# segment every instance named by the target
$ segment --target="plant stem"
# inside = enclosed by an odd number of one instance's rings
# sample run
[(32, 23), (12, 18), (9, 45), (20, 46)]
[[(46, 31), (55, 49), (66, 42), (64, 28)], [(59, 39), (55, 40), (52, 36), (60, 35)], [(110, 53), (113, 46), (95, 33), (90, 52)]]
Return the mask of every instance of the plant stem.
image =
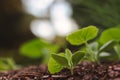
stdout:
[(117, 43), (114, 47), (114, 49), (118, 56), (118, 57), (120, 61), (120, 45), (118, 44)]
[(74, 74), (73, 69), (73, 68), (70, 69), (71, 75), (73, 75)]
[(91, 56), (92, 62), (97, 62), (99, 64), (101, 62), (99, 62), (97, 54), (94, 53), (96, 52), (92, 52), (94, 51), (90, 48), (88, 43), (86, 41), (85, 44), (87, 48), (87, 50), (90, 56)]

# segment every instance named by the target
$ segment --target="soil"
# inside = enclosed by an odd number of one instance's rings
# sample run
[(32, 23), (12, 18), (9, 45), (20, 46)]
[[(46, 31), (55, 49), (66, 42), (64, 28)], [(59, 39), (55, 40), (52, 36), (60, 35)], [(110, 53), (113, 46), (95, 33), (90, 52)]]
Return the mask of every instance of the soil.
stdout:
[(18, 70), (9, 71), (5, 72), (0, 72), (0, 80), (120, 80), (120, 62), (116, 62), (112, 63), (108, 62), (102, 63), (99, 65), (94, 63), (86, 62), (82, 62), (82, 63), (76, 66), (74, 70), (74, 74), (72, 75), (71, 75), (69, 70), (68, 69), (64, 69), (60, 72), (52, 75), (48, 72), (47, 67), (48, 66), (42, 65), (37, 65), (31, 66)]

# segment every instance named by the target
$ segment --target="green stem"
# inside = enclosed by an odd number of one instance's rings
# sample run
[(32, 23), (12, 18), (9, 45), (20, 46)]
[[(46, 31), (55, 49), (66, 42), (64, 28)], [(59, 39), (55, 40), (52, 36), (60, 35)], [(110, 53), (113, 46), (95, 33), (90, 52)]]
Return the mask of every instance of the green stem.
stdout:
[(120, 45), (118, 44), (117, 43), (114, 47), (114, 49), (118, 56), (118, 57), (120, 61)]
[(71, 71), (71, 75), (73, 75), (74, 74), (73, 69), (72, 67), (70, 70)]
[(99, 62), (97, 54), (95, 54), (91, 48), (90, 48), (88, 43), (86, 41), (85, 44), (87, 48), (87, 50), (90, 56), (91, 56), (92, 62), (97, 62), (99, 64), (101, 62)]

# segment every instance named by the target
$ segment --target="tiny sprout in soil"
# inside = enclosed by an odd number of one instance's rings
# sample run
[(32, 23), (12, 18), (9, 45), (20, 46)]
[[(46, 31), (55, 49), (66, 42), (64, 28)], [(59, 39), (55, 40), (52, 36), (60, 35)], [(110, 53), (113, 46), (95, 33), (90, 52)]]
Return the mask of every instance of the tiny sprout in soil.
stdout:
[[(95, 63), (100, 64), (100, 60), (102, 57), (106, 57), (105, 55), (106, 53), (108, 58), (112, 57), (111, 53), (107, 52), (108, 51), (112, 49), (114, 49), (118, 56), (118, 60), (120, 60), (120, 47), (119, 43), (120, 37), (117, 36), (120, 36), (115, 34), (113, 35), (108, 34), (108, 32), (111, 32), (111, 34), (116, 32), (120, 34), (120, 28), (117, 27), (117, 29), (115, 28), (113, 28), (103, 31), (100, 37), (101, 38), (95, 39), (95, 41), (91, 43), (89, 43), (87, 42), (95, 38), (98, 34), (99, 29), (97, 27), (93, 26), (89, 26), (84, 28), (83, 28), (76, 31), (70, 34), (66, 37), (66, 40), (72, 44), (73, 45), (80, 45), (84, 44), (85, 46), (81, 49), (77, 51), (74, 53), (73, 53), (68, 49), (65, 50), (65, 53), (53, 54), (51, 54), (51, 57), (48, 63), (48, 68), (50, 72), (50, 73), (54, 74), (54, 73), (58, 72), (64, 68), (66, 68), (70, 69), (71, 73), (72, 74), (73, 74), (73, 70), (74, 68), (80, 61), (81, 59), (82, 61), (87, 60), (93, 62), (97, 62)], [(57, 67), (56, 68), (56, 69), (53, 68)], [(119, 32), (118, 30), (119, 28)], [(109, 39), (108, 37), (109, 35)], [(102, 56), (103, 55), (105, 56)]]
[[(73, 55), (72, 52), (68, 49), (65, 50), (65, 55), (64, 53), (60, 55), (61, 54), (51, 54), (52, 58), (64, 68), (66, 68), (70, 69), (71, 73), (72, 75), (73, 73), (73, 68), (78, 64), (80, 60), (84, 57), (85, 53), (81, 51), (77, 52), (76, 51)], [(52, 73), (52, 72), (50, 69), (51, 73)], [(49, 64), (52, 65), (54, 64)]]

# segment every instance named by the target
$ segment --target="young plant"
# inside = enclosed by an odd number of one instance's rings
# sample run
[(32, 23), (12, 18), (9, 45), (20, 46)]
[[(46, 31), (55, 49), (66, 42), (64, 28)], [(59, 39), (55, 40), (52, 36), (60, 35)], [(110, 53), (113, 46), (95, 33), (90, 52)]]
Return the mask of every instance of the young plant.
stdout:
[[(105, 42), (107, 43), (102, 44), (100, 48), (99, 45), (99, 43), (97, 42), (91, 43), (93, 44), (88, 44), (88, 41), (95, 38), (96, 37), (98, 32), (98, 28), (97, 28), (94, 26), (88, 26), (88, 27), (80, 29), (80, 30), (74, 32), (69, 35), (68, 35), (66, 39), (72, 44), (74, 45), (78, 45), (85, 44), (85, 50), (84, 51), (86, 52), (85, 59), (89, 60), (93, 62), (97, 62), (99, 65), (100, 61), (99, 59), (103, 53), (105, 53), (105, 51), (110, 50), (112, 48), (113, 48), (114, 45), (116, 45), (117, 41), (110, 38), (110, 39)], [(116, 49), (119, 53), (120, 51), (118, 51), (118, 47)], [(107, 37), (110, 37), (107, 35), (106, 38), (109, 39)], [(106, 53), (108, 56), (109, 54)], [(103, 41), (105, 41), (104, 39)], [(104, 38), (105, 40), (105, 37)]]
[(93, 62), (99, 62), (98, 59), (97, 55), (96, 55), (90, 47), (88, 43), (88, 41), (93, 39), (97, 36), (98, 32), (98, 28), (97, 28), (94, 26), (89, 26), (84, 28), (83, 28), (76, 31), (68, 35), (66, 39), (68, 40), (66, 41), (68, 41), (73, 45), (80, 45), (85, 44), (87, 53), (86, 52), (86, 56), (85, 54), (86, 58), (90, 58), (88, 59), (91, 60)]
[(107, 42), (112, 40), (116, 42), (115, 46), (114, 44), (113, 47), (114, 49), (117, 54), (119, 61), (120, 59), (120, 43), (119, 45), (120, 39), (120, 26), (116, 26), (118, 27), (111, 28), (104, 31), (102, 33), (99, 39), (99, 41), (101, 44), (105, 44)]
[[(109, 58), (111, 55), (108, 51), (112, 49), (114, 45), (116, 45), (117, 42), (115, 40), (111, 40), (109, 41), (104, 44), (100, 46), (101, 45), (97, 42), (90, 43), (89, 45), (91, 49), (94, 53), (94, 55), (95, 53), (98, 60), (99, 61), (100, 61), (100, 58), (106, 58), (104, 57), (108, 58), (107, 57)], [(97, 63), (99, 64), (100, 62)]]
[[(48, 64), (48, 68), (51, 74), (52, 72), (53, 74), (60, 71), (61, 69), (66, 68), (70, 69), (71, 73), (72, 74), (73, 74), (73, 70), (75, 66), (79, 63), (82, 58), (84, 57), (85, 53), (80, 51), (78, 52), (76, 52), (72, 54), (72, 53), (68, 48), (67, 50), (66, 48), (65, 53), (57, 54), (51, 54), (51, 58), (52, 57), (49, 62)], [(57, 70), (53, 68), (57, 67)]]
[(20, 68), (19, 67), (19, 66), (15, 64), (14, 60), (11, 58), (0, 58), (0, 71), (7, 70), (12, 70)]

